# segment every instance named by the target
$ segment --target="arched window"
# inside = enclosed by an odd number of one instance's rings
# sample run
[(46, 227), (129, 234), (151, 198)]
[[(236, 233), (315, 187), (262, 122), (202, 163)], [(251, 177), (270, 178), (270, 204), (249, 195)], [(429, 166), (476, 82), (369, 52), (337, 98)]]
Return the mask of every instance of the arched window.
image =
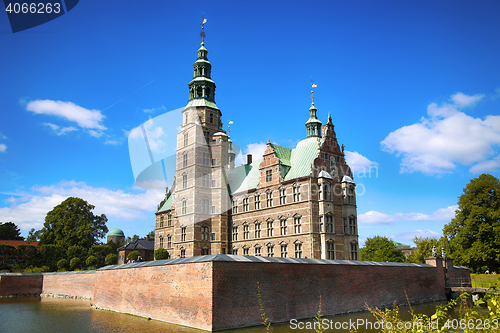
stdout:
[(187, 175), (185, 172), (182, 176), (182, 185), (183, 189), (186, 189), (187, 187)]
[(183, 167), (187, 167), (188, 165), (188, 156), (187, 152), (184, 152), (183, 155)]
[(186, 214), (187, 212), (187, 201), (186, 199), (182, 199), (181, 208), (181, 210), (182, 214)]
[(185, 132), (184, 135), (184, 146), (187, 146), (188, 144), (188, 132)]

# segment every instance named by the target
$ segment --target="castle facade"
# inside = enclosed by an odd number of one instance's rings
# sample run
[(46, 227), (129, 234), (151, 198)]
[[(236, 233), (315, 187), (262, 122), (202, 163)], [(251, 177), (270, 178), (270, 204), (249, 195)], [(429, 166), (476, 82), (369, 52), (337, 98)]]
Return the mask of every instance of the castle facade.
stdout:
[(345, 161), (344, 148), (338, 144), (330, 114), (324, 126), (318, 118), (314, 100), (309, 110), (309, 118), (306, 123), (306, 137), (292, 149), (268, 143), (262, 159), (254, 160), (248, 154), (246, 164), (235, 167), (236, 154), (231, 139), (223, 128), (221, 112), (215, 103), (215, 84), (211, 77), (211, 65), (207, 57), (207, 50), (202, 42), (197, 59), (193, 66), (194, 76), (189, 85), (189, 102), (183, 110), (183, 120), (177, 135), (176, 173), (172, 188), (168, 190), (156, 213), (155, 238), (155, 249), (161, 247), (167, 250), (173, 258), (215, 254), (226, 254), (279, 257), (358, 260), (359, 254), (355, 186), (351, 170)]

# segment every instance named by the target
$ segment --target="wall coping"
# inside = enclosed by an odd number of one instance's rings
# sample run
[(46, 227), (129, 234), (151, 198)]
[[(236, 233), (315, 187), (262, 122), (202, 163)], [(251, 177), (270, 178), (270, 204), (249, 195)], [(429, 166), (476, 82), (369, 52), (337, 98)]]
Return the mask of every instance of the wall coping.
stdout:
[(24, 276), (45, 275), (60, 275), (87, 274), (95, 274), (95, 270), (88, 270), (84, 271), (76, 271), (56, 272), (47, 272), (27, 273), (22, 273), (18, 272), (14, 273), (0, 273), (0, 276)]
[(232, 255), (222, 254), (217, 254), (213, 255), (208, 255), (185, 258), (168, 259), (164, 260), (147, 261), (138, 263), (134, 263), (115, 265), (111, 265), (100, 268), (98, 271), (144, 267), (150, 267), (168, 265), (209, 262), (243, 262), (266, 263), (297, 264), (309, 264), (332, 265), (368, 266), (386, 266), (409, 267), (436, 267), (428, 264), (408, 263), (382, 262), (364, 261), (336, 260), (300, 258), (290, 258), (272, 257), (252, 256)]

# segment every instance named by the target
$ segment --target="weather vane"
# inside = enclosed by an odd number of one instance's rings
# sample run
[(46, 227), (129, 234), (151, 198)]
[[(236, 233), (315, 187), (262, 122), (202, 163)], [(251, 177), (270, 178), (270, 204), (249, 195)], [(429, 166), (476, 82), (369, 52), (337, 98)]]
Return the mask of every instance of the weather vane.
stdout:
[(202, 44), (204, 44), (204, 39), (206, 36), (205, 32), (204, 31), (204, 25), (207, 21), (208, 20), (204, 18), (204, 13), (202, 16), (202, 22), (201, 24), (202, 28), (202, 32), (201, 30), (200, 35), (202, 39)]
[(314, 85), (313, 80), (311, 76), (311, 95), (313, 105), (314, 103), (314, 93), (313, 88), (317, 87), (317, 84), (315, 84)]
[(228, 135), (230, 138), (230, 125), (234, 123), (230, 120), (230, 116), (228, 116)]

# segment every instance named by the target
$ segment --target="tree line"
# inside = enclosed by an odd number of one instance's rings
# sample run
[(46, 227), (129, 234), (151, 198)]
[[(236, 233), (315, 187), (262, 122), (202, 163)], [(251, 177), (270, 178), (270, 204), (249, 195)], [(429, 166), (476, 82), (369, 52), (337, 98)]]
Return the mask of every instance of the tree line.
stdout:
[[(445, 249), (448, 258), (454, 259), (454, 264), (468, 267), (474, 272), (479, 271), (483, 272), (487, 270), (494, 271), (500, 271), (500, 180), (493, 176), (488, 174), (483, 174), (473, 179), (467, 184), (458, 200), (458, 207), (452, 220), (443, 227), (443, 236), (439, 238), (427, 237), (415, 237), (413, 241), (416, 245), (414, 253), (408, 257), (408, 262), (424, 263), (426, 257), (431, 257), (434, 245), (438, 250), (438, 257), (441, 256), (441, 248)], [(360, 249), (360, 260), (404, 262), (406, 258), (401, 250), (397, 249), (392, 241), (386, 237), (377, 236), (367, 239), (364, 247)]]

